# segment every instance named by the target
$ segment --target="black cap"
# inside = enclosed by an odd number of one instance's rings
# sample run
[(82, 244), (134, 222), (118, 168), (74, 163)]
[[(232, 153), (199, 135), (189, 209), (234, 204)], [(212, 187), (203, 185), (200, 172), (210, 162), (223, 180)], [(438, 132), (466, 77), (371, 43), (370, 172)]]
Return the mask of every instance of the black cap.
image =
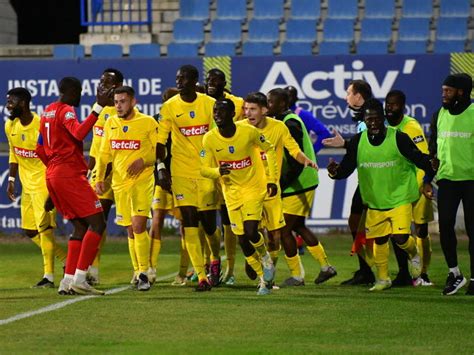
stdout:
[(452, 74), (447, 76), (443, 83), (444, 86), (447, 86), (463, 90), (465, 95), (469, 95), (469, 97), (472, 90), (472, 80), (471, 76), (465, 73), (458, 73), (456, 74)]

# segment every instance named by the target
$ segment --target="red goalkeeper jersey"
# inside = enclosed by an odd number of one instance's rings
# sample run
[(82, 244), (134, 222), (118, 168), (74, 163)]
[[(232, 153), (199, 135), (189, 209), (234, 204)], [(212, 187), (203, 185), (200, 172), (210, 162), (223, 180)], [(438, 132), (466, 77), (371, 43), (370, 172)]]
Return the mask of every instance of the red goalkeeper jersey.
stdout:
[(77, 118), (73, 107), (61, 102), (55, 102), (47, 106), (41, 117), (40, 130), (40, 135), (36, 151), (39, 156), (47, 167), (46, 176), (51, 177), (55, 176), (60, 177), (69, 177), (86, 174), (87, 170), (87, 165), (83, 153), (83, 140), (96, 122), (98, 117), (95, 113), (91, 113), (86, 120), (80, 123)]

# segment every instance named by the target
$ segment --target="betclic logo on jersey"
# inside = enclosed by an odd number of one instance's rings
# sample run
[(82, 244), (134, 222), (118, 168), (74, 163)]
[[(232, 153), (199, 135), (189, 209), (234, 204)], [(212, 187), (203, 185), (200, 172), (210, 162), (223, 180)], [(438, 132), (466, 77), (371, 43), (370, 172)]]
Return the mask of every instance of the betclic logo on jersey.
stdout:
[(103, 137), (104, 135), (104, 127), (100, 126), (94, 126), (94, 135), (96, 136)]
[(252, 161), (250, 157), (249, 156), (240, 160), (230, 161), (219, 161), (219, 165), (221, 165), (221, 166), (226, 164), (229, 166), (228, 169), (233, 170), (239, 170), (244, 169), (251, 166), (252, 165)]
[(139, 150), (141, 145), (141, 141), (137, 140), (112, 140), (110, 141), (111, 147), (111, 149), (116, 150)]
[(180, 127), (179, 129), (182, 134), (186, 137), (203, 135), (208, 132), (209, 128), (208, 124), (204, 125), (192, 126)]
[(38, 158), (38, 156), (34, 150), (30, 150), (18, 147), (14, 147), (14, 152), (17, 156), (25, 158)]

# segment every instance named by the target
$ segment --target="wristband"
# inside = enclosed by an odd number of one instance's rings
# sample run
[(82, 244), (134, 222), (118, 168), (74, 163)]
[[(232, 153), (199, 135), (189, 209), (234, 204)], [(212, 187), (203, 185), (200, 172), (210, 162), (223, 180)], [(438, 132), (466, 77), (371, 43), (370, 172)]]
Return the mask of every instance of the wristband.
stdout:
[(93, 111), (98, 115), (100, 114), (103, 109), (104, 108), (97, 103), (95, 103), (92, 108), (92, 112)]
[(8, 179), (9, 182), (15, 182), (16, 178), (12, 176), (9, 176)]
[(157, 166), (157, 170), (159, 171), (165, 169), (166, 169), (166, 167), (164, 163), (162, 162), (160, 162)]

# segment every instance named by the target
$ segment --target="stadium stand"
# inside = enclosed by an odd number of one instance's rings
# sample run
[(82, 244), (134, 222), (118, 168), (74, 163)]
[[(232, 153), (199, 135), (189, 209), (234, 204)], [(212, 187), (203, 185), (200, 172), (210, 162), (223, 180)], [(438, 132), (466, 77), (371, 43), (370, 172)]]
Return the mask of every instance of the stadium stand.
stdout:
[(404, 18), (431, 18), (433, 15), (433, 0), (403, 0), (402, 13)]
[(426, 53), (427, 43), (426, 41), (420, 40), (399, 40), (396, 44), (396, 48), (395, 53), (400, 54), (419, 54)]
[(231, 42), (235, 44), (235, 42), (240, 42), (241, 40), (242, 29), (241, 28), (241, 21), (233, 19), (215, 19), (211, 24), (211, 36), (212, 42)]
[(279, 24), (278, 20), (270, 19), (253, 19), (249, 22), (248, 35), (248, 42), (274, 42), (278, 41), (279, 37)]
[(433, 52), (436, 53), (443, 53), (460, 52), (464, 52), (465, 46), (465, 41), (463, 40), (443, 40), (437, 39), (434, 43)]
[(401, 18), (399, 26), (399, 39), (409, 41), (419, 41), (423, 40), (425, 41), (429, 39), (430, 31), (430, 19), (426, 18)]
[(319, 20), (321, 15), (320, 2), (312, 0), (292, 0), (291, 2), (290, 15), (290, 19), (311, 20)]
[(469, 0), (440, 0), (440, 17), (457, 17), (466, 18), (469, 16), (471, 5)]
[(309, 20), (289, 19), (286, 24), (286, 40), (290, 42), (312, 42), (316, 40), (316, 22), (313, 20)]
[(348, 42), (354, 39), (354, 21), (350, 19), (328, 19), (324, 22), (323, 35), (324, 41), (329, 42)]
[(217, 7), (216, 18), (223, 20), (236, 20), (245, 21), (247, 14), (247, 0), (234, 0), (230, 1), (226, 0), (217, 0)]
[(468, 29), (467, 24), (467, 18), (439, 18), (437, 25), (436, 36), (436, 40), (467, 40), (467, 33)]
[(357, 54), (387, 54), (388, 52), (388, 42), (386, 41), (376, 41), (372, 40), (368, 41), (362, 40), (357, 44)]
[(53, 48), (53, 57), (56, 59), (70, 59), (83, 58), (85, 55), (85, 50), (83, 45), (65, 44), (63, 45), (55, 45)]
[(322, 55), (331, 55), (346, 54), (350, 54), (352, 42), (330, 42), (324, 41), (319, 44), (319, 54)]
[(198, 54), (199, 45), (196, 43), (170, 43), (168, 46), (168, 56), (171, 57), (188, 57), (197, 56)]
[(155, 43), (152, 43), (148, 44), (134, 44), (130, 45), (129, 50), (129, 56), (135, 58), (153, 58), (160, 57), (160, 51), (161, 53), (160, 45)]
[(242, 54), (248, 56), (271, 56), (273, 55), (273, 51), (274, 43), (268, 42), (244, 42), (243, 45), (242, 50)]
[(281, 46), (281, 55), (288, 56), (289, 56), (312, 55), (313, 43), (309, 42), (283, 42)]
[(384, 19), (378, 18), (364, 18), (361, 23), (361, 40), (368, 41), (389, 41), (392, 36), (392, 20), (383, 18)]
[(382, 1), (378, 0), (365, 0), (364, 15), (366, 19), (370, 18), (371, 19), (393, 19), (395, 14), (395, 0), (386, 0)]
[(118, 44), (94, 44), (96, 45), (92, 45), (91, 52), (92, 59), (93, 58), (121, 58), (123, 53), (122, 46)]
[(199, 43), (203, 42), (204, 38), (204, 23), (200, 20), (193, 20), (179, 19), (174, 22), (173, 37), (175, 43)]
[(208, 42), (205, 46), (205, 55), (208, 56), (234, 56), (236, 52), (234, 43), (212, 42)]
[(253, 0), (254, 7), (253, 12), (253, 18), (258, 19), (268, 19), (279, 20), (283, 19), (284, 15), (284, 0)]
[(328, 12), (327, 17), (331, 19), (350, 19), (354, 20), (358, 15), (358, 0), (328, 0)]
[(197, 0), (180, 0), (180, 18), (182, 19), (203, 20), (207, 21), (209, 18), (209, 1)]

